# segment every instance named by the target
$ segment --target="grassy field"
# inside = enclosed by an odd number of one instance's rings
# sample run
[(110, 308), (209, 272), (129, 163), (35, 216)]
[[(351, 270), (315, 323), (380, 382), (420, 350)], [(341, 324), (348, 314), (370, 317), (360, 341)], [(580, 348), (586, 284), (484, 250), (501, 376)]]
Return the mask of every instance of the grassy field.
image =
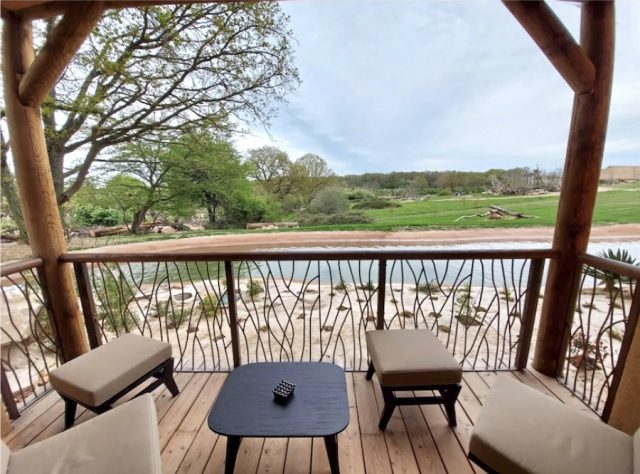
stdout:
[[(493, 228), (543, 226), (554, 226), (559, 196), (498, 197), (494, 196), (479, 195), (471, 196), (433, 198), (428, 200), (399, 202), (400, 207), (388, 209), (363, 211), (373, 219), (373, 223), (363, 224), (317, 226), (295, 229), (284, 229), (260, 232), (310, 231), (327, 230), (419, 230), (442, 229)], [(594, 225), (640, 223), (640, 189), (636, 183), (635, 186), (623, 185), (614, 191), (599, 192), (593, 221)], [(74, 239), (68, 245), (69, 249), (91, 248), (117, 244), (159, 240), (176, 239), (198, 236), (249, 233), (255, 232), (242, 229), (227, 229), (195, 232), (180, 232), (171, 234), (123, 235), (110, 237)], [(455, 222), (460, 216), (486, 212), (491, 204), (535, 217), (524, 219), (513, 219), (491, 220), (480, 216)], [(31, 256), (30, 248), (23, 244), (2, 244), (0, 256), (4, 261)]]

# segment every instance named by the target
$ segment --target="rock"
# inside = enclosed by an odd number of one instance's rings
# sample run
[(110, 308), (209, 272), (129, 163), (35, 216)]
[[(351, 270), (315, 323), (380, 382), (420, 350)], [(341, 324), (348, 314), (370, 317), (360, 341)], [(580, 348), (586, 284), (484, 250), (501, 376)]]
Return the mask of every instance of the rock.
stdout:
[(165, 226), (160, 229), (160, 233), (164, 234), (168, 234), (175, 233), (176, 231), (173, 227), (169, 226)]

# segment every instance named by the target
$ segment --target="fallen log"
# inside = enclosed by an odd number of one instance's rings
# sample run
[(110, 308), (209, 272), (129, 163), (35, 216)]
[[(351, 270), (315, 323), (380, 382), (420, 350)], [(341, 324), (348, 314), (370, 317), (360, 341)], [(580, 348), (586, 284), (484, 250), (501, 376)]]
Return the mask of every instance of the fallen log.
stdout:
[(94, 238), (106, 236), (117, 235), (123, 234), (128, 232), (127, 226), (118, 226), (116, 227), (102, 228), (98, 228), (89, 230), (89, 236)]
[(246, 224), (246, 229), (252, 230), (252, 229), (275, 228), (294, 228), (299, 227), (298, 222), (277, 222), (273, 223), (250, 223)]
[(470, 215), (465, 215), (461, 216), (454, 220), (454, 223), (464, 219), (478, 217), (486, 217), (490, 219), (501, 219), (506, 217), (510, 217), (518, 219), (529, 218), (535, 217), (536, 216), (526, 215), (522, 213), (516, 212), (497, 206), (493, 205), (489, 205), (489, 211), (482, 213), (478, 213)]

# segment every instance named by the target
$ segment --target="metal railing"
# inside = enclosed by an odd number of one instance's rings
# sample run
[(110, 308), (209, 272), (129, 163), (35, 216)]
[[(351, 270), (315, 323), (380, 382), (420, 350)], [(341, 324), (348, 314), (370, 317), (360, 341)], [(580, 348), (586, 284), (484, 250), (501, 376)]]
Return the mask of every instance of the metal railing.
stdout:
[(365, 331), (372, 329), (430, 328), (466, 370), (512, 370), (526, 367), (545, 259), (555, 256), (551, 250), (416, 251), (412, 250), (340, 250), (324, 249), (319, 251), (287, 251), (224, 253), (182, 252), (178, 255), (125, 253), (97, 254), (81, 253), (64, 255), (60, 260), (74, 264), (82, 306), (92, 348), (124, 332), (132, 332), (168, 341), (173, 345), (177, 371), (227, 371), (240, 364), (259, 361), (331, 361), (349, 370), (365, 370), (367, 362)]
[(42, 259), (33, 258), (2, 266), (0, 288), (2, 297), (0, 301), (1, 325), (0, 331), (1, 355), (1, 384), (2, 398), (10, 418), (17, 418), (24, 409), (48, 392), (51, 388), (48, 381), (49, 371), (58, 366), (60, 362), (59, 347), (53, 321), (50, 315), (42, 271)]
[(569, 390), (606, 421), (609, 417), (617, 389), (640, 313), (640, 267), (605, 258), (585, 254), (580, 257), (581, 274), (565, 362), (560, 380)]

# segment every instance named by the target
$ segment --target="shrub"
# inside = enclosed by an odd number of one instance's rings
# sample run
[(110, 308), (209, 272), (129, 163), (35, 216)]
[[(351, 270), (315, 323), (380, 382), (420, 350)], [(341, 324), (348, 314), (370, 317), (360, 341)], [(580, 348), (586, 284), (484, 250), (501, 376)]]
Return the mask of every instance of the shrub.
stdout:
[(341, 213), (339, 214), (334, 214), (330, 215), (324, 214), (316, 214), (304, 215), (297, 219), (301, 226), (314, 226), (329, 225), (350, 224), (373, 223), (373, 218), (357, 213)]
[(439, 196), (451, 196), (452, 194), (453, 193), (449, 190), (445, 189), (441, 190), (436, 194)]
[(251, 280), (247, 285), (246, 289), (247, 293), (252, 299), (254, 298), (259, 294), (264, 292), (264, 289), (260, 282), (255, 280)]
[(346, 198), (350, 201), (355, 201), (375, 199), (374, 193), (365, 189), (359, 188), (354, 189), (346, 190)]
[(401, 206), (399, 204), (389, 200), (383, 199), (371, 199), (355, 204), (351, 209), (358, 210), (371, 209), (375, 209), (396, 208)]
[(349, 202), (341, 190), (334, 188), (326, 188), (317, 192), (315, 196), (312, 200), (309, 206), (310, 210), (313, 212), (325, 214), (337, 214), (346, 211), (349, 207)]
[(113, 209), (97, 207), (89, 205), (90, 206), (82, 206), (76, 209), (73, 216), (75, 221), (82, 226), (114, 226), (121, 222), (119, 212)]
[(121, 333), (128, 333), (136, 327), (137, 320), (128, 307), (134, 298), (133, 292), (121, 271), (118, 268), (113, 270), (107, 270), (102, 273), (101, 278), (97, 279), (95, 291), (97, 298), (100, 303), (96, 309), (97, 317), (101, 322), (104, 329), (113, 332), (117, 335)]
[(166, 327), (170, 329), (179, 328), (185, 319), (185, 312), (180, 309), (176, 309), (176, 307), (171, 305), (169, 301), (156, 304), (157, 314), (159, 318), (164, 318), (166, 322)]
[(201, 310), (203, 315), (207, 318), (213, 318), (217, 313), (219, 308), (218, 303), (218, 297), (214, 294), (207, 294), (203, 299), (201, 305)]

